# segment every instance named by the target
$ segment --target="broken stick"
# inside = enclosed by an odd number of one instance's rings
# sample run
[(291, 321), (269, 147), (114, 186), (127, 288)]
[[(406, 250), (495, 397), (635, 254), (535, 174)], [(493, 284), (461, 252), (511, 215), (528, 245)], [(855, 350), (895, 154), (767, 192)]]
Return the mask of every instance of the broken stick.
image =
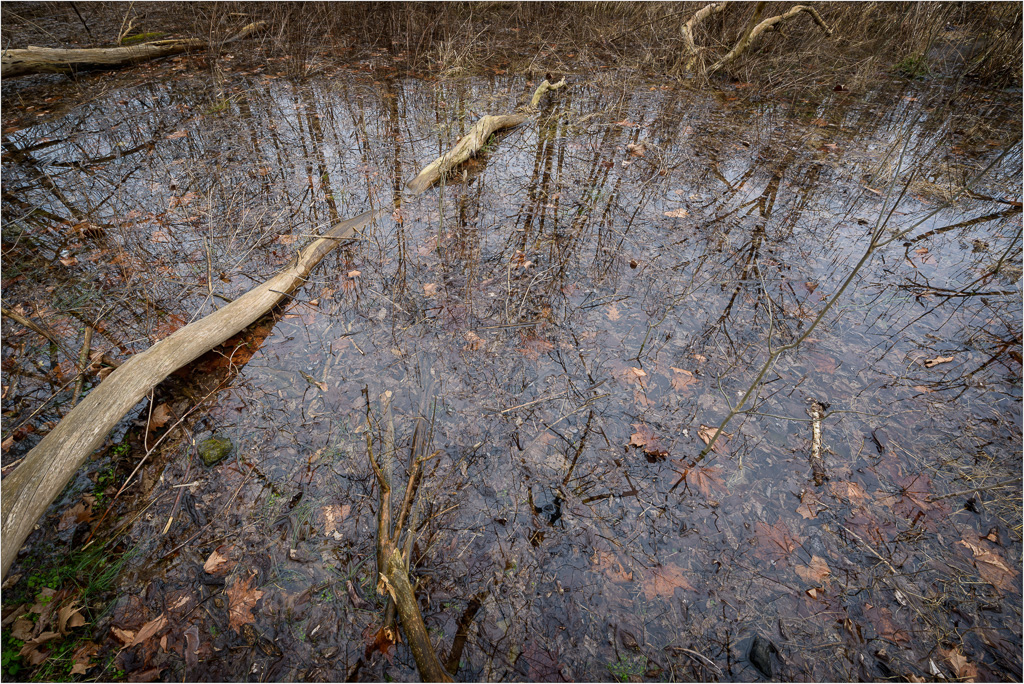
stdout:
[(827, 405), (812, 399), (811, 407), (807, 411), (812, 420), (812, 439), (810, 459), (814, 483), (816, 486), (820, 486), (828, 479), (822, 456), (822, 422)]

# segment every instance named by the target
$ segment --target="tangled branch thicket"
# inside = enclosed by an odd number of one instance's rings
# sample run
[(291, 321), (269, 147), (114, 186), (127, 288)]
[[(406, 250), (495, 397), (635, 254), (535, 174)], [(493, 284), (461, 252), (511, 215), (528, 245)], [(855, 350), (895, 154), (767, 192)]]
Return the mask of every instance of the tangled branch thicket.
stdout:
[[(370, 56), (409, 71), (451, 74), (498, 66), (516, 72), (558, 70), (573, 73), (601, 67), (625, 67), (652, 75), (680, 76), (703, 73), (702, 65), (716, 64), (734, 47), (757, 12), (770, 18), (792, 11), (797, 2), (654, 2), (538, 3), (514, 2), (412, 3), (359, 2), (349, 3), (316, 2), (300, 3), (196, 2), (160, 4), (76, 3), (84, 21), (80, 24), (66, 2), (49, 5), (45, 11), (57, 13), (63, 4), (82, 45), (87, 41), (84, 24), (93, 24), (91, 42), (115, 42), (126, 21), (133, 21), (137, 32), (164, 31), (212, 40), (250, 21), (265, 20), (269, 27), (250, 56), (285, 58), (294, 75), (310, 74), (325, 62)], [(971, 77), (994, 87), (1022, 82), (1022, 9), (1020, 3), (824, 2), (813, 7), (834, 34), (827, 37), (807, 12), (773, 26), (718, 74), (774, 86), (798, 85), (812, 78), (835, 78), (849, 84), (863, 84), (880, 71), (912, 63), (915, 75), (926, 73)], [(21, 26), (17, 11), (4, 18), (22, 34), (32, 26)], [(52, 32), (35, 44), (51, 46)], [(216, 45), (210, 45), (210, 60), (218, 59)], [(105, 33), (95, 28), (103, 23), (112, 27)], [(704, 8), (699, 20), (687, 24)]]

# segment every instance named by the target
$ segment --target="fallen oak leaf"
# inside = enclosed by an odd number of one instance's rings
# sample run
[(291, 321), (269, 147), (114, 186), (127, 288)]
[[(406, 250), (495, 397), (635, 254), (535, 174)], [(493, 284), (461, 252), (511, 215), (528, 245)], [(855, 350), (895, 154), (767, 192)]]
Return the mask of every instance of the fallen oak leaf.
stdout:
[(668, 456), (668, 452), (663, 446), (659, 438), (651, 427), (645, 423), (641, 422), (632, 424), (632, 427), (637, 431), (631, 435), (630, 445), (636, 446), (642, 448), (644, 452), (653, 457), (659, 459), (664, 458)]
[(954, 357), (950, 356), (948, 357), (938, 357), (930, 359), (924, 361), (924, 366), (927, 368), (931, 368), (937, 365), (948, 363), (954, 361)]
[(986, 549), (979, 545), (962, 539), (956, 543), (969, 549), (973, 555), (975, 564), (980, 576), (987, 582), (1001, 591), (1011, 591), (1019, 588), (1013, 580), (1017, 573), (1003, 559), (998, 553)]
[(972, 681), (978, 674), (976, 666), (968, 661), (966, 657), (960, 652), (958, 648), (952, 648), (948, 650), (939, 649), (947, 663), (951, 666), (957, 678)]

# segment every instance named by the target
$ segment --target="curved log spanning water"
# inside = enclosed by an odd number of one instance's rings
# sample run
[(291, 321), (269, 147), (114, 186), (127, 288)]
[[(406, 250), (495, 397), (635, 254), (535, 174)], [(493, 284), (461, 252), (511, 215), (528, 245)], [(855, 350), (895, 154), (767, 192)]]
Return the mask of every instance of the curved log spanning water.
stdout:
[(528, 106), (523, 108), (527, 112), (503, 115), (486, 115), (480, 118), (452, 149), (428, 165), (412, 180), (407, 185), (407, 189), (415, 195), (420, 194), (456, 166), (464, 162), (483, 148), (492, 134), (500, 130), (517, 126), (529, 119), (529, 112), (537, 108), (541, 99), (546, 92), (563, 87), (566, 83), (564, 78), (552, 85), (548, 80), (544, 80), (536, 90)]
[[(209, 46), (209, 42), (203, 39), (189, 38), (185, 39), (170, 39), (147, 42), (138, 45), (103, 48), (46, 48), (31, 46), (24, 49), (7, 49), (0, 54), (0, 77), (7, 78), (39, 73), (69, 73), (77, 70), (115, 68), (162, 57), (174, 55)], [(256, 22), (246, 26), (221, 44), (225, 44), (244, 38), (266, 22)]]
[(314, 267), (343, 240), (353, 237), (382, 211), (372, 210), (340, 223), (303, 249), (290, 265), (271, 278), (218, 311), (186, 326), (124, 363), (83, 399), (26, 457), (19, 467), (2, 480), (2, 522), (2, 572), (5, 577), (19, 549), (38, 519), (75, 473), (101, 444), (113, 427), (159, 383), (171, 373), (248, 327), (301, 285)]

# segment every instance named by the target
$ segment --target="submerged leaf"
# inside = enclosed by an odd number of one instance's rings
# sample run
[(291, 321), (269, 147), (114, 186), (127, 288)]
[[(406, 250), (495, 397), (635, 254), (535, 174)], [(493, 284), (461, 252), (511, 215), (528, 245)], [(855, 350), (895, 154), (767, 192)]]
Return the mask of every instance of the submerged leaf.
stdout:
[(229, 627), (238, 630), (244, 624), (255, 622), (252, 610), (265, 593), (251, 586), (253, 578), (251, 575), (245, 579), (237, 579), (230, 587), (225, 590), (229, 600)]
[(643, 592), (648, 600), (652, 600), (658, 597), (671, 597), (674, 593), (675, 589), (680, 588), (690, 591), (696, 591), (688, 580), (680, 567), (672, 564), (668, 564), (660, 567), (650, 569), (642, 584)]

